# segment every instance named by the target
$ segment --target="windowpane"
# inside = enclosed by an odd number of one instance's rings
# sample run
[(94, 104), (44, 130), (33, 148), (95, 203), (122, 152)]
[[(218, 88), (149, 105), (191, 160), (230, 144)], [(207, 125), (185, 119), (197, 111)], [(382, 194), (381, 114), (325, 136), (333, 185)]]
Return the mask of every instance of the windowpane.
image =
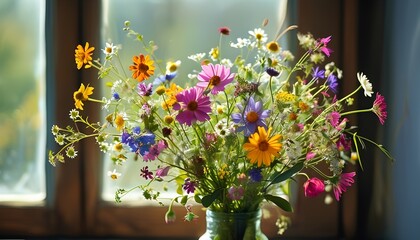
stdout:
[(0, 201), (41, 201), (46, 197), (45, 169), (45, 148), (46, 144), (45, 103), (45, 41), (44, 36), (45, 14), (45, 0), (1, 0), (0, 5), (0, 29), (2, 29), (0, 40), (0, 132), (2, 136), (0, 140)]
[[(111, 42), (115, 45), (120, 45), (124, 48), (119, 52), (122, 65), (128, 67), (131, 63), (132, 56), (142, 53), (142, 46), (136, 41), (126, 36), (126, 32), (122, 30), (124, 21), (129, 20), (134, 30), (144, 35), (146, 42), (152, 40), (159, 46), (156, 55), (161, 59), (174, 61), (181, 60), (181, 67), (178, 72), (177, 83), (187, 80), (187, 75), (196, 68), (196, 63), (186, 58), (196, 53), (208, 53), (210, 49), (217, 46), (219, 41), (218, 27), (227, 26), (232, 30), (228, 39), (223, 40), (236, 42), (237, 37), (246, 37), (249, 30), (260, 27), (264, 19), (269, 19), (269, 25), (264, 29), (269, 35), (274, 36), (286, 18), (287, 0), (280, 0), (276, 1), (270, 0), (234, 0), (230, 1), (222, 0), (189, 0), (167, 1), (150, 0), (146, 1), (124, 0), (103, 0), (102, 18), (102, 43)], [(105, 158), (102, 177), (103, 186), (102, 195), (103, 199), (113, 201), (115, 191), (117, 187), (128, 189), (141, 183), (140, 170), (143, 166), (142, 160), (134, 161), (130, 158), (121, 168), (114, 166), (111, 160)], [(123, 174), (117, 181), (111, 181), (106, 172), (115, 169)], [(222, 49), (224, 56), (232, 59), (233, 49), (231, 54), (228, 47)], [(138, 201), (141, 195), (137, 192), (131, 196)], [(287, 42), (280, 42), (284, 47)], [(130, 196), (123, 200), (128, 201)], [(226, 42), (225, 47), (230, 45)], [(130, 75), (128, 69), (126, 73)]]

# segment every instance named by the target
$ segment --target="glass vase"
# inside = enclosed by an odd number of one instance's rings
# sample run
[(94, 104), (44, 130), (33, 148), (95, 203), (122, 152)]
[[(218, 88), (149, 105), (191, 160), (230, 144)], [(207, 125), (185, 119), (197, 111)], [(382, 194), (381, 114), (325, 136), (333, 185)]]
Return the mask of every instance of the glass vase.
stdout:
[(207, 210), (206, 213), (206, 230), (205, 234), (200, 237), (199, 240), (269, 240), (262, 232), (260, 227), (261, 219), (262, 214), (260, 210), (254, 212), (238, 213), (230, 213), (218, 212)]

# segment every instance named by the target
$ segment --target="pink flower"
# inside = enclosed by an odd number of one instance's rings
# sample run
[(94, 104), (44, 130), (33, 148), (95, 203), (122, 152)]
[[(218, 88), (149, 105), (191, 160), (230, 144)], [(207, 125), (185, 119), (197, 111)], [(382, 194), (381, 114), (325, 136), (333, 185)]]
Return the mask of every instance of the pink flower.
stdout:
[(321, 46), (320, 49), (325, 55), (329, 57), (331, 53), (332, 51), (333, 53), (332, 49), (327, 48), (327, 44), (331, 41), (331, 36), (329, 36), (325, 38), (322, 38), (319, 42)]
[(190, 126), (193, 122), (198, 121), (205, 121), (210, 119), (209, 113), (211, 112), (210, 102), (210, 98), (203, 94), (203, 89), (195, 87), (193, 88), (187, 89), (181, 92), (176, 95), (177, 103), (173, 107), (174, 110), (180, 110), (176, 118), (182, 125), (184, 123)]
[(383, 125), (387, 117), (387, 110), (386, 112), (387, 105), (383, 96), (378, 93), (376, 94), (376, 98), (373, 104), (372, 111), (377, 115), (379, 119), (381, 124)]
[(327, 118), (330, 122), (333, 127), (336, 127), (339, 123), (340, 118), (340, 114), (337, 112), (332, 112)]
[(348, 187), (349, 187), (354, 183), (354, 179), (353, 178), (356, 174), (355, 172), (352, 172), (348, 173), (342, 173), (340, 177), (339, 178), (338, 183), (334, 184), (333, 189), (334, 194), (337, 201), (339, 201), (340, 198), (342, 193), (346, 191)]
[(223, 34), (224, 35), (229, 35), (231, 30), (227, 27), (225, 26), (226, 27), (221, 27), (218, 29), (219, 33)]
[(163, 177), (167, 176), (170, 169), (170, 166), (166, 166), (166, 167), (159, 168), (157, 169), (155, 174), (157, 178), (158, 177)]
[(229, 188), (228, 193), (228, 197), (232, 200), (239, 200), (243, 197), (244, 193), (244, 190), (242, 186), (236, 187), (237, 186), (233, 186)]
[(339, 139), (336, 143), (337, 149), (340, 151), (349, 151), (351, 147), (351, 140), (348, 140), (345, 135), (346, 134), (342, 134)]
[(167, 148), (167, 146), (163, 140), (161, 140), (156, 144), (155, 144), (150, 147), (148, 152), (143, 156), (143, 160), (147, 162), (147, 161), (151, 161), (156, 159), (159, 154), (166, 148)]
[(316, 153), (312, 152), (308, 152), (306, 155), (306, 160), (310, 160), (313, 159), (316, 155)]
[(213, 64), (210, 64), (206, 65), (202, 65), (202, 71), (198, 74), (197, 79), (201, 82), (198, 82), (196, 86), (205, 89), (210, 89), (212, 94), (216, 94), (220, 91), (223, 91), (226, 85), (232, 82), (234, 78), (234, 73), (230, 74), (230, 69), (222, 65), (218, 64), (214, 65)]
[(304, 192), (306, 197), (315, 197), (319, 195), (320, 193), (324, 192), (325, 187), (324, 182), (317, 178), (311, 178), (304, 183)]

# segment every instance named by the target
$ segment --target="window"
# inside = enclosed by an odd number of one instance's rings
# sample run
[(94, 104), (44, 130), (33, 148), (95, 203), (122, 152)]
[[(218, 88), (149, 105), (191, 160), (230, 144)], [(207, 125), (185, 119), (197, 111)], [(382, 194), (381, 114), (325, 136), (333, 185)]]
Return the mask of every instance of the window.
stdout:
[[(184, 40), (209, 39), (209, 45), (206, 49), (201, 42), (192, 52), (207, 51), (217, 39), (192, 34), (206, 34), (209, 30), (201, 31), (197, 26), (207, 25), (209, 29), (226, 25), (238, 32), (233, 34), (243, 35), (250, 27), (259, 26), (264, 18), (270, 18), (271, 31), (277, 31), (277, 24), (281, 1), (266, 0), (262, 1), (202, 1), (190, 0), (176, 1), (92, 0), (88, 1), (80, 0), (69, 1), (65, 0), (10, 0), (0, 2), (1, 24), (5, 24), (4, 17), (13, 15), (10, 10), (12, 5), (19, 11), (30, 6), (31, 12), (25, 14), (23, 19), (31, 24), (39, 41), (30, 48), (22, 60), (13, 61), (13, 65), (29, 67), (29, 62), (38, 64), (30, 67), (37, 77), (27, 78), (32, 87), (26, 85), (28, 93), (37, 84), (42, 85), (37, 91), (38, 100), (29, 103), (38, 103), (29, 109), (38, 111), (39, 122), (24, 120), (22, 125), (44, 123), (36, 127), (32, 136), (35, 140), (25, 139), (27, 145), (38, 144), (32, 151), (45, 158), (32, 168), (36, 169), (27, 184), (39, 183), (40, 188), (26, 187), (37, 192), (38, 205), (23, 203), (18, 206), (0, 202), (0, 237), (6, 236), (37, 237), (56, 236), (77, 237), (83, 236), (96, 237), (135, 237), (166, 236), (195, 238), (204, 232), (204, 215), (192, 225), (179, 220), (175, 224), (165, 225), (163, 218), (167, 208), (152, 206), (140, 206), (133, 201), (117, 205), (109, 195), (115, 192), (106, 174), (110, 167), (101, 156), (94, 141), (86, 141), (78, 147), (80, 156), (54, 168), (48, 164), (46, 150), (56, 147), (49, 130), (53, 123), (69, 125), (68, 112), (74, 105), (72, 97), (73, 90), (77, 90), (81, 82), (88, 83), (98, 78), (95, 71), (78, 71), (74, 63), (74, 47), (88, 40), (99, 52), (107, 40), (128, 46), (120, 30), (125, 20), (137, 21), (135, 26), (163, 46), (159, 51), (167, 56), (185, 57), (188, 53), (184, 46), (195, 47)], [(298, 15), (291, 14), (291, 23), (298, 23), (301, 32), (311, 31), (318, 36), (333, 34), (336, 40), (336, 62), (348, 61), (345, 66), (355, 66), (353, 61), (341, 56), (340, 47), (353, 36), (342, 35), (340, 28), (353, 29), (347, 24), (355, 21), (354, 3), (343, 3), (332, 0), (317, 2), (301, 0), (297, 2), (288, 0), (288, 7)], [(332, 237), (354, 231), (351, 193), (345, 209), (337, 204), (326, 206), (321, 201), (307, 201), (299, 195), (295, 203), (296, 213), (293, 217), (294, 225), (286, 234), (293, 237), (313, 236), (314, 232), (321, 237)], [(17, 108), (1, 101), (0, 122), (2, 134), (10, 130), (3, 127), (4, 116), (9, 116), (12, 109)], [(270, 236), (276, 236), (275, 219), (268, 219), (262, 226), (265, 233)], [(3, 69), (0, 73), (1, 91), (17, 94), (3, 79)], [(85, 112), (99, 120), (98, 111), (93, 107), (86, 107)], [(15, 189), (11, 184), (5, 184), (9, 189), (0, 189), (0, 198)], [(6, 138), (0, 139), (0, 161), (4, 160), (3, 144)], [(20, 33), (11, 43), (16, 44), (25, 33), (19, 27)], [(43, 54), (46, 54), (46, 78), (42, 62)], [(164, 49), (170, 40), (177, 47)], [(184, 210), (180, 208), (175, 210), (178, 216), (182, 216)], [(18, 14), (14, 14), (12, 24), (18, 23)], [(20, 104), (26, 99), (17, 97), (16, 104)], [(19, 161), (31, 161), (29, 156), (25, 156)], [(0, 58), (4, 50), (3, 41), (0, 48)], [(184, 67), (189, 60), (181, 59)], [(131, 56), (121, 57), (130, 62)], [(24, 75), (23, 69), (18, 69), (19, 74)], [(343, 69), (345, 73), (352, 74), (350, 70)], [(29, 52), (33, 53), (35, 57), (29, 57)], [(0, 41), (7, 39), (3, 34)], [(14, 130), (9, 136), (17, 135)], [(224, 9), (228, 14), (222, 13), (220, 9)], [(30, 18), (39, 13), (36, 19)], [(327, 15), (331, 18), (319, 18)], [(11, 96), (9, 102), (17, 96)], [(215, 17), (220, 12), (222, 17)], [(17, 84), (18, 80), (9, 83)], [(9, 11), (2, 10), (6, 6)], [(186, 14), (192, 14), (187, 19)], [(6, 169), (1, 166), (0, 171)], [(1, 171), (0, 178), (4, 177)]]

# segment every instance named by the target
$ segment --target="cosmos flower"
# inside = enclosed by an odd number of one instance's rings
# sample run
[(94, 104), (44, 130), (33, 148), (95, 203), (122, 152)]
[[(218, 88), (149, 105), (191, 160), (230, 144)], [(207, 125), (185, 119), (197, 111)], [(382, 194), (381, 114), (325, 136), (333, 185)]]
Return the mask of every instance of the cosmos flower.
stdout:
[(179, 110), (178, 114), (175, 119), (182, 124), (192, 125), (193, 122), (200, 121), (205, 121), (210, 119), (209, 113), (211, 112), (210, 100), (208, 96), (203, 95), (203, 89), (195, 87), (193, 88), (187, 89), (181, 92), (176, 95), (177, 103), (173, 107), (174, 110)]
[(334, 195), (337, 201), (339, 201), (342, 194), (342, 193), (346, 192), (347, 188), (351, 186), (354, 182), (354, 181), (353, 177), (357, 174), (354, 172), (350, 172), (348, 173), (342, 173), (339, 177), (338, 175), (338, 179), (337, 183), (333, 184), (333, 189)]
[(230, 73), (230, 69), (222, 65), (218, 64), (215, 65), (211, 64), (206, 65), (202, 65), (202, 71), (198, 74), (197, 79), (201, 82), (198, 82), (196, 86), (205, 89), (210, 89), (212, 94), (216, 94), (221, 91), (223, 91), (226, 85), (232, 82), (234, 78), (234, 74)]
[(387, 105), (384, 97), (378, 93), (376, 94), (376, 98), (373, 104), (372, 111), (377, 115), (379, 119), (382, 126), (387, 118), (387, 109), (386, 111)]

